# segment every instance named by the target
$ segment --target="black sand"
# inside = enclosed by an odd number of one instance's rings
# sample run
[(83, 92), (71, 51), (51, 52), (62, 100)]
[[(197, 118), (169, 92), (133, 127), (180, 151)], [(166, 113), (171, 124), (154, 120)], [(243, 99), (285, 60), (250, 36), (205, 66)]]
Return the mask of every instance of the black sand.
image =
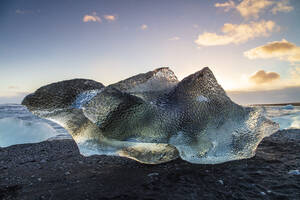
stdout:
[(256, 156), (250, 159), (230, 162), (216, 165), (197, 165), (188, 163), (179, 159), (169, 163), (157, 165), (144, 165), (125, 158), (106, 156), (100, 156), (84, 157), (79, 154), (76, 144), (71, 140), (49, 141), (33, 144), (16, 145), (6, 148), (0, 148), (0, 199), (51, 199), (55, 200), (66, 199), (219, 199), (276, 199), (280, 200), (289, 199), (295, 200), (300, 199), (300, 176), (296, 173), (288, 173), (292, 170), (300, 170), (300, 130), (279, 131), (269, 138), (265, 138), (258, 148)]

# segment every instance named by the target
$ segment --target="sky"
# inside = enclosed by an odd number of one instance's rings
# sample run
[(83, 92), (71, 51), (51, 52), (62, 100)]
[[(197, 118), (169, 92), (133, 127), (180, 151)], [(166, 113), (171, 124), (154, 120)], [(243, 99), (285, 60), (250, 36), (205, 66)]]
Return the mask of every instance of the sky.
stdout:
[(170, 67), (180, 80), (189, 75), (207, 66), (213, 71), (218, 81), (232, 98), (238, 103), (244, 104), (263, 103), (300, 102), (300, 37), (300, 0), (294, 0), (132, 0), (1, 0), (0, 5), (0, 103), (19, 103), (26, 94), (31, 93), (40, 87), (50, 83), (73, 78), (85, 78), (95, 80), (107, 85), (139, 73), (143, 73), (161, 67)]

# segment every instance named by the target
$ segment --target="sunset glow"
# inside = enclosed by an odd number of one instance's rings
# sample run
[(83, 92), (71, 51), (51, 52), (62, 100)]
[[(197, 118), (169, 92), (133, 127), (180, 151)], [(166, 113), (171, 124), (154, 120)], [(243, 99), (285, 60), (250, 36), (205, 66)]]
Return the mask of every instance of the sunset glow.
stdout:
[[(106, 85), (139, 73), (152, 70), (164, 66), (169, 67), (177, 74), (180, 79), (207, 66), (212, 69), (220, 84), (229, 92), (236, 92), (280, 90), (284, 93), (285, 88), (300, 88), (300, 26), (299, 22), (300, 14), (300, 2), (296, 0), (247, 0), (237, 1), (229, 0), (197, 1), (165, 0), (157, 2), (134, 0), (123, 1), (119, 0), (106, 1), (102, 0), (80, 1), (5, 1), (1, 2), (2, 16), (0, 20), (1, 33), (0, 38), (0, 67), (1, 71), (0, 102), (20, 102), (24, 95), (32, 92), (42, 85), (62, 80), (76, 78), (84, 78), (93, 79)], [(290, 97), (295, 101), (299, 97)]]

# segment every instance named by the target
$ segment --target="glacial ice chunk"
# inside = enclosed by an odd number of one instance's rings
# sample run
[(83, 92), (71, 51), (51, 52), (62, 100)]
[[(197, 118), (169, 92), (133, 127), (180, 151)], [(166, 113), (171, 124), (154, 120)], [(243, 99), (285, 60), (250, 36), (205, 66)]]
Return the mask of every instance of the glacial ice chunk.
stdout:
[(290, 170), (288, 173), (288, 174), (293, 175), (300, 175), (300, 171), (298, 170)]
[(294, 106), (290, 104), (283, 106), (282, 109), (290, 110), (294, 109)]
[[(167, 68), (160, 68), (144, 74), (140, 74), (106, 87), (99, 83), (89, 81), (90, 87), (83, 87), (82, 83), (77, 82), (76, 95), (69, 87), (74, 87), (71, 79), (66, 86), (65, 81), (43, 87), (25, 98), (22, 104), (28, 107), (33, 113), (45, 118), (57, 122), (67, 129), (77, 143), (81, 153), (85, 155), (100, 154), (125, 156), (143, 163), (156, 164), (170, 161), (179, 157), (189, 162), (211, 164), (252, 157), (260, 141), (278, 130), (278, 125), (265, 117), (264, 109), (241, 106), (232, 102), (223, 89), (218, 83), (210, 69), (207, 67), (179, 81), (171, 70)], [(59, 93), (55, 94), (55, 87), (59, 88)], [(49, 93), (54, 94), (52, 98), (47, 98)], [(68, 98), (67, 102), (63, 98)]]

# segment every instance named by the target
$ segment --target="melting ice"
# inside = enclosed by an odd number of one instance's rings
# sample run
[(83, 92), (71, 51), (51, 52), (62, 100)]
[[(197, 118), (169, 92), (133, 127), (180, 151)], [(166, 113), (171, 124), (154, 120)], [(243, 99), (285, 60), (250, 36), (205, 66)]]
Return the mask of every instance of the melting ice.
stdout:
[(153, 71), (137, 75), (106, 87), (100, 83), (91, 80), (77, 79), (63, 81), (44, 86), (39, 89), (34, 93), (27, 96), (22, 102), (30, 111), (39, 116), (59, 123), (70, 133), (77, 144), (82, 154), (86, 155), (97, 154), (119, 155), (133, 159), (143, 163), (156, 164), (170, 161), (180, 157), (188, 162), (213, 164), (232, 160), (248, 158), (254, 156), (257, 146), (263, 138), (270, 135), (278, 130), (278, 125), (265, 116), (265, 110), (261, 108), (243, 107), (231, 101), (212, 73), (209, 68), (205, 68), (179, 81), (171, 70), (167, 68), (160, 68)]

